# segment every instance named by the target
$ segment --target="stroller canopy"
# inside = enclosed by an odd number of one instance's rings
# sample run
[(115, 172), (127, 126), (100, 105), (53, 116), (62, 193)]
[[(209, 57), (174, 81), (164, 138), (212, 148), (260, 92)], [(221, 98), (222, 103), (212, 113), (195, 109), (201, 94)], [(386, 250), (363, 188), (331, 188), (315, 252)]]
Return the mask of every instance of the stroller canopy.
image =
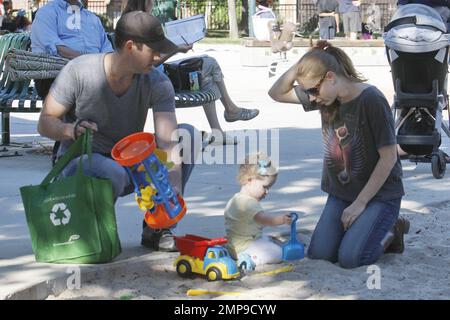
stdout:
[(416, 53), (420, 53), (434, 51), (447, 47), (450, 43), (450, 35), (446, 34), (447, 28), (441, 17), (437, 11), (431, 7), (420, 4), (407, 4), (399, 7), (391, 21), (386, 27), (383, 36), (384, 41), (386, 46), (391, 49), (403, 52)]

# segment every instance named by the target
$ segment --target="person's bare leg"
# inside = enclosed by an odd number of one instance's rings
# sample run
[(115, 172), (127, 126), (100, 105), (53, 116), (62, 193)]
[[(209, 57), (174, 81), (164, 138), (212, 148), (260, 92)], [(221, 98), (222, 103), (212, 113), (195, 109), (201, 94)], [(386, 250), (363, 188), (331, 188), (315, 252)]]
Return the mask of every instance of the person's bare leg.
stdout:
[(235, 144), (237, 143), (237, 139), (232, 136), (228, 136), (222, 129), (217, 116), (216, 105), (214, 101), (203, 106), (203, 109), (206, 116), (209, 124), (211, 128), (211, 133), (207, 134), (206, 138), (209, 139), (209, 143), (218, 144), (218, 145)]
[(232, 100), (228, 93), (226, 86), (223, 80), (216, 82), (216, 83), (218, 87), (221, 94), (221, 98), (220, 99), (225, 109), (228, 114), (235, 114), (239, 113), (240, 109)]
[(217, 114), (216, 108), (216, 104), (215, 102), (211, 102), (203, 106), (203, 109), (206, 116), (209, 124), (212, 130), (215, 129), (221, 131), (223, 134), (223, 131), (220, 125)]

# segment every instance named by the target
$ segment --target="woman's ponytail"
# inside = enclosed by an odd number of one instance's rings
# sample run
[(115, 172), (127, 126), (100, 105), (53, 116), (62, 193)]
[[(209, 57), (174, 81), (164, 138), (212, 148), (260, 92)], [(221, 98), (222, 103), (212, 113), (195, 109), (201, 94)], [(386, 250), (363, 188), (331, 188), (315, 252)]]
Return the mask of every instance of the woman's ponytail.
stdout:
[(346, 53), (341, 49), (332, 45), (332, 44), (325, 40), (318, 40), (316, 44), (312, 46), (311, 51), (318, 50), (322, 51), (334, 57), (338, 65), (335, 71), (333, 68), (328, 69), (341, 75), (352, 81), (357, 82), (363, 82), (367, 81), (361, 73), (356, 70), (354, 66), (352, 61)]

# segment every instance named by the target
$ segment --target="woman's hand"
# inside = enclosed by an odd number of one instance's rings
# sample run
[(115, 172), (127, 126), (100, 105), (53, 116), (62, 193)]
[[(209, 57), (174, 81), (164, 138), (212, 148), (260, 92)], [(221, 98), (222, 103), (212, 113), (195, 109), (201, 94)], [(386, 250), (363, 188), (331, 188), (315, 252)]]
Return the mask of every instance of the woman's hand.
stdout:
[(344, 210), (341, 219), (345, 231), (347, 231), (356, 220), (361, 214), (364, 210), (366, 206), (366, 204), (359, 201), (354, 201), (351, 205)]

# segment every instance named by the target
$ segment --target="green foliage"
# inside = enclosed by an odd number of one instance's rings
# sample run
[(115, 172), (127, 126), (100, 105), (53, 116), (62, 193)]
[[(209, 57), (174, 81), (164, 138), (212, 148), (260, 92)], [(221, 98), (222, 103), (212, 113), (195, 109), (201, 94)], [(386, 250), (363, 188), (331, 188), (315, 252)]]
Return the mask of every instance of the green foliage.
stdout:
[[(178, 9), (180, 10), (189, 12), (189, 15), (202, 14), (207, 14), (207, 7), (209, 11), (209, 23), (208, 28), (218, 30), (228, 30), (229, 26), (228, 6), (228, 2), (225, 0), (179, 0), (178, 3)], [(246, 0), (236, 0), (236, 6), (237, 20), (238, 24), (240, 24), (242, 13), (243, 8), (242, 1), (248, 1)]]

